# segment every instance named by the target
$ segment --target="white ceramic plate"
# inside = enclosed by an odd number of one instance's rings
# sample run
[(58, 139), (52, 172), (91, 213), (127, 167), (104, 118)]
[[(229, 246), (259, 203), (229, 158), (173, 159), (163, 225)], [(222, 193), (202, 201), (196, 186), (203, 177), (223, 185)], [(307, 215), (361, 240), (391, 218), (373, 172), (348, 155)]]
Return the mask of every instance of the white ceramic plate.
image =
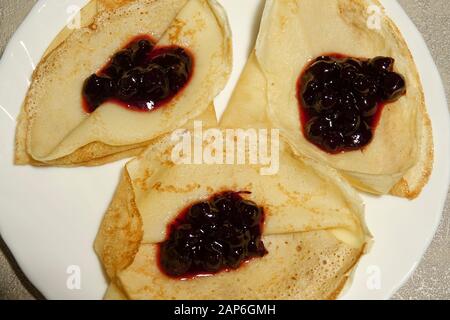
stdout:
[[(17, 167), (12, 165), (15, 122), (27, 89), (32, 71), (49, 44), (66, 23), (75, 5), (81, 7), (87, 0), (40, 0), (11, 40), (0, 63), (0, 232), (21, 267), (30, 280), (48, 299), (100, 299), (105, 292), (106, 284), (100, 264), (93, 250), (93, 243), (101, 220), (116, 187), (121, 169), (126, 161), (95, 168), (60, 169), (50, 168)], [(390, 297), (412, 273), (429, 244), (439, 223), (449, 183), (449, 118), (443, 86), (435, 65), (421, 36), (399, 5), (394, 0), (383, 1), (389, 15), (393, 18), (404, 34), (416, 59), (424, 86), (428, 108), (433, 122), (435, 137), (435, 168), (430, 182), (419, 199), (412, 202), (391, 197), (375, 198), (365, 196), (368, 225), (375, 238), (375, 244), (369, 254), (363, 258), (357, 269), (353, 284), (342, 298), (347, 299), (385, 299)], [(235, 66), (233, 76), (227, 88), (218, 100), (218, 110), (222, 111), (252, 48), (264, 2), (263, 0), (221, 0), (227, 10), (234, 34)], [(67, 283), (71, 266), (78, 266), (81, 273), (81, 290), (69, 290)]]

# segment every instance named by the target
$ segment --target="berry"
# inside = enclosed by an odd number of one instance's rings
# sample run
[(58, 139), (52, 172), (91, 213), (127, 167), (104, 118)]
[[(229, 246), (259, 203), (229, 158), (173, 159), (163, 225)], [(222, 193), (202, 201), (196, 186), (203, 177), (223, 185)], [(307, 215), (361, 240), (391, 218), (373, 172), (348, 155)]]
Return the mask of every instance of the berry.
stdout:
[(369, 63), (369, 67), (375, 72), (380, 73), (390, 72), (393, 70), (393, 66), (395, 61), (393, 58), (387, 57), (376, 57), (372, 59), (371, 59)]
[(239, 193), (231, 192), (225, 192), (212, 197), (208, 200), (193, 204), (180, 215), (170, 227), (167, 240), (160, 244), (159, 258), (162, 271), (169, 276), (176, 277), (188, 277), (206, 273), (216, 273), (222, 270), (235, 269), (251, 258), (264, 256), (267, 252), (261, 239), (263, 216), (263, 210), (253, 202), (243, 199)]
[(402, 95), (406, 92), (405, 80), (402, 76), (398, 74), (393, 72), (389, 72), (384, 77), (382, 82), (383, 98), (388, 102), (394, 101), (398, 99)]
[(83, 89), (83, 95), (88, 105), (89, 112), (93, 112), (104, 102), (113, 95), (115, 89), (115, 85), (111, 78), (105, 77), (101, 77), (94, 74), (87, 79), (84, 84)]
[[(187, 84), (192, 74), (193, 64), (192, 58), (183, 48), (174, 46), (155, 49), (153, 43), (146, 39), (138, 39), (112, 56), (108, 65), (98, 73), (92, 75), (87, 79), (83, 88), (83, 96), (87, 105), (86, 112), (92, 112), (108, 99), (113, 98), (124, 103), (126, 107), (146, 111), (152, 110), (176, 96)], [(157, 53), (152, 57), (152, 51)]]
[(305, 137), (311, 142), (329, 153), (336, 153), (361, 149), (372, 141), (374, 126), (374, 122), (382, 104), (392, 102), (401, 97), (406, 91), (405, 81), (403, 77), (393, 71), (394, 59), (387, 57), (378, 57), (368, 60), (352, 58), (343, 58), (339, 56), (320, 56), (305, 70), (299, 82), (298, 91), (301, 95), (300, 103), (304, 121), (303, 128)]

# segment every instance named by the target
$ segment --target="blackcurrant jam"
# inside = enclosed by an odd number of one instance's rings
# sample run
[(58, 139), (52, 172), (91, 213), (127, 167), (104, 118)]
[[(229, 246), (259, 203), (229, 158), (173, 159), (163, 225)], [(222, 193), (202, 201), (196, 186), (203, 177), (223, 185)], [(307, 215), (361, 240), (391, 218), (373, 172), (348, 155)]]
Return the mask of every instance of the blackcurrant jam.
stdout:
[(202, 275), (210, 275), (239, 268), (244, 263), (254, 258), (266, 256), (267, 252), (261, 238), (264, 219), (264, 211), (253, 202), (244, 199), (241, 192), (224, 192), (213, 196), (208, 200), (196, 203), (190, 206), (182, 212), (168, 228), (168, 235), (166, 240), (159, 245), (158, 260), (161, 271), (169, 277), (181, 279), (187, 279)]
[(384, 105), (395, 101), (406, 93), (405, 79), (399, 74), (393, 71), (395, 60), (389, 57), (376, 57), (372, 59), (360, 59), (335, 54), (318, 57), (309, 64), (299, 78), (297, 86), (297, 97), (299, 101), (302, 126), (304, 136), (312, 143), (326, 152), (334, 154), (362, 149), (371, 142)]
[(156, 47), (152, 39), (146, 36), (141, 36), (134, 39), (123, 49), (114, 54), (105, 67), (85, 80), (83, 91), (84, 108), (86, 112), (92, 113), (102, 104), (108, 101), (113, 101), (132, 110), (141, 111), (152, 111), (166, 103), (176, 96), (187, 84), (192, 76), (193, 68), (193, 56), (185, 49), (177, 46), (161, 47)]

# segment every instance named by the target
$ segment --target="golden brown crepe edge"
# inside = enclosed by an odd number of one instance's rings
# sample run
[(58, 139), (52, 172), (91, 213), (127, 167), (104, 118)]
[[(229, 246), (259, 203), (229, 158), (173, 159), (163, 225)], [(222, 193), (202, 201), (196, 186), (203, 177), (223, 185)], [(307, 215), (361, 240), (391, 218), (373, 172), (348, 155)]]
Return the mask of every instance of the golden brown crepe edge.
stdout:
[[(400, 42), (405, 49), (403, 53), (411, 66), (414, 76), (414, 80), (419, 86), (420, 98), (418, 111), (417, 115), (418, 119), (418, 132), (419, 136), (418, 155), (418, 161), (402, 178), (391, 190), (389, 194), (396, 196), (410, 199), (411, 200), (418, 197), (425, 186), (428, 182), (433, 169), (434, 155), (434, 148), (432, 124), (426, 106), (423, 87), (416, 63), (410, 49), (397, 25), (393, 22), (391, 18), (386, 15), (387, 19), (385, 19), (389, 26), (387, 29), (398, 42)], [(371, 0), (378, 6), (385, 12), (385, 9), (379, 0)]]
[[(15, 140), (14, 161), (15, 165), (25, 165), (44, 166), (45, 164), (31, 158), (27, 151), (28, 118), (28, 115), (25, 107), (28, 97), (28, 92), (21, 107), (21, 109), (17, 121)], [(47, 48), (41, 60), (34, 71), (31, 79), (33, 82), (38, 71), (38, 69), (42, 66), (44, 61), (49, 57), (50, 53), (56, 49), (70, 36), (73, 31), (66, 26), (60, 31)], [(86, 26), (92, 23), (98, 13), (99, 1), (106, 3), (114, 0), (90, 0), (80, 11), (81, 22), (82, 26)]]
[(418, 197), (429, 180), (433, 169), (434, 155), (434, 148), (432, 126), (430, 118), (426, 110), (421, 110), (422, 117), (421, 118), (421, 124), (420, 128), (422, 132), (419, 149), (419, 159), (417, 164), (407, 172), (397, 184), (393, 188), (390, 192), (391, 195), (407, 198), (412, 200)]
[(113, 282), (119, 272), (127, 267), (132, 263), (141, 243), (143, 235), (142, 220), (136, 205), (130, 177), (125, 169), (122, 176), (112, 201), (104, 217), (94, 244), (94, 248), (102, 263), (108, 277)]
[[(80, 148), (73, 153), (62, 158), (46, 162), (40, 162), (33, 159), (25, 152), (20, 153), (20, 159), (16, 158), (16, 165), (25, 165), (29, 164), (40, 167), (50, 166), (61, 167), (98, 166), (120, 160), (137, 156), (143, 152), (152, 142), (159, 139), (159, 137), (156, 138), (139, 144), (124, 146), (113, 146), (105, 144), (101, 142), (94, 142)], [(204, 113), (199, 116), (197, 120), (203, 121), (207, 125), (212, 126), (216, 121), (216, 115), (214, 105), (211, 104)], [(16, 148), (23, 148), (23, 145), (17, 145), (16, 141)], [(192, 126), (193, 120), (186, 124)], [(18, 132), (18, 134), (23, 134), (23, 131)], [(23, 130), (23, 126), (17, 130)]]
[(124, 291), (120, 286), (120, 284), (115, 282), (111, 282), (108, 287), (103, 299), (105, 300), (112, 301), (129, 300), (129, 299)]

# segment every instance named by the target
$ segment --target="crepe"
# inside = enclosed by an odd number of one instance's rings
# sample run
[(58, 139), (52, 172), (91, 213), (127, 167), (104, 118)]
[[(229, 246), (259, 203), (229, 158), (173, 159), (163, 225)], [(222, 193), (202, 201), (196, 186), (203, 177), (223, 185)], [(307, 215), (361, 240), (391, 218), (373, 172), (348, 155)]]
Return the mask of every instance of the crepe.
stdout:
[[(267, 82), (268, 110), (268, 117), (273, 126), (281, 129), (283, 134), (298, 153), (323, 162), (337, 169), (356, 187), (364, 191), (380, 195), (389, 193), (402, 197), (413, 198), (417, 196), (427, 182), (432, 169), (433, 159), (433, 144), (431, 124), (426, 111), (422, 86), (413, 59), (406, 43), (394, 23), (385, 15), (379, 2), (370, 0), (282, 0), (278, 1), (268, 0), (266, 6), (256, 48), (256, 54)], [(301, 72), (310, 60), (327, 53), (338, 53), (355, 57), (391, 56), (395, 59), (395, 70), (406, 78), (407, 94), (384, 108), (372, 142), (362, 150), (332, 155), (323, 151), (306, 140), (301, 126), (296, 90), (297, 80)], [(380, 29), (368, 28), (368, 21), (375, 18), (369, 9), (372, 4), (380, 9)]]
[[(63, 30), (52, 45), (34, 73), (31, 86), (27, 95), (17, 128), (15, 163), (22, 164), (62, 166), (96, 165), (139, 154), (154, 139), (181, 126), (204, 112), (224, 86), (231, 70), (231, 34), (225, 12), (215, 0), (141, 0), (129, 1), (99, 0), (90, 2), (82, 11), (82, 28), (73, 31)], [(195, 68), (192, 78), (186, 88), (167, 104), (151, 112), (134, 112), (111, 103), (105, 103), (90, 115), (84, 112), (82, 105), (82, 87), (85, 79), (105, 64), (111, 56), (133, 37), (146, 33), (158, 41), (156, 46), (178, 45), (188, 49), (195, 56)]]
[[(366, 234), (361, 217), (363, 209), (361, 201), (351, 188), (333, 171), (317, 164), (300, 161), (287, 150), (282, 151), (280, 173), (275, 176), (260, 176), (257, 167), (230, 165), (175, 165), (170, 162), (170, 136), (150, 149), (140, 157), (128, 164), (117, 193), (103, 223), (96, 241), (96, 249), (106, 269), (112, 285), (106, 297), (111, 299), (122, 296), (131, 299), (329, 299), (337, 296), (364, 250), (366, 242)], [(254, 260), (235, 271), (225, 272), (206, 278), (198, 278), (188, 281), (175, 280), (164, 275), (159, 269), (157, 263), (157, 244), (165, 239), (167, 226), (188, 203), (203, 199), (222, 190), (243, 190), (252, 192), (250, 199), (263, 206), (266, 212), (266, 222), (263, 239), (269, 254), (263, 258)]]
[[(354, 267), (364, 252), (370, 237), (363, 220), (363, 205), (359, 196), (335, 170), (303, 157), (296, 156), (284, 141), (280, 141), (280, 167), (277, 175), (260, 175), (261, 165), (175, 164), (170, 157), (177, 142), (166, 136), (151, 145), (141, 156), (127, 164), (119, 188), (100, 228), (95, 247), (108, 275), (110, 286), (104, 298), (109, 299), (335, 299), (343, 289)], [(220, 273), (213, 276), (182, 281), (166, 277), (157, 266), (157, 245), (165, 239), (168, 225), (186, 206), (223, 190), (236, 190), (252, 192), (247, 197), (264, 208), (266, 214), (263, 239), (269, 254), (262, 258), (253, 260), (234, 271)], [(248, 90), (265, 87), (265, 82), (261, 72), (255, 73), (256, 63), (253, 57), (248, 64), (234, 93), (225, 116), (225, 122), (230, 112), (240, 114), (244, 125), (246, 117), (253, 118), (246, 110), (265, 110), (264, 90)], [(265, 118), (261, 116), (260, 128), (266, 127)]]

